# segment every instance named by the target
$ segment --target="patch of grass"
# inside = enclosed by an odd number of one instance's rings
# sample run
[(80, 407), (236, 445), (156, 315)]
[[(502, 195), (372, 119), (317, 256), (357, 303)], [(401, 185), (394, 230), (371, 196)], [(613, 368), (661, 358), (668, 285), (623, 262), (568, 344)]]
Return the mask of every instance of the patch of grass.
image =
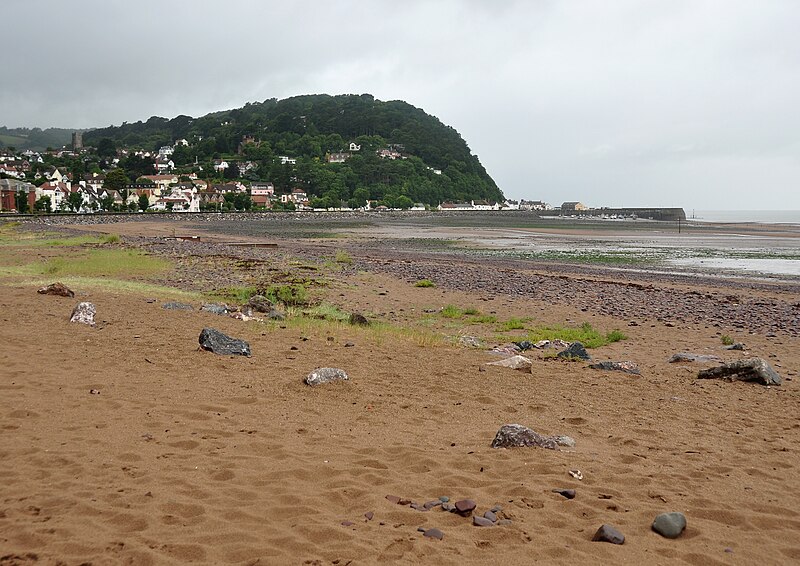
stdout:
[(217, 289), (211, 292), (210, 295), (216, 299), (221, 299), (227, 302), (244, 303), (248, 301), (253, 296), (257, 294), (257, 290), (256, 287), (250, 286), (233, 286), (231, 287), (225, 287)]
[(464, 314), (462, 310), (454, 305), (449, 304), (441, 309), (440, 313), (442, 317), (449, 318), (461, 318)]
[(463, 315), (468, 315), (472, 316), (481, 314), (480, 313), (480, 311), (476, 308), (472, 307), (468, 307), (462, 310)]
[(586, 348), (597, 348), (615, 342), (626, 339), (628, 337), (619, 330), (613, 330), (605, 334), (601, 333), (595, 329), (587, 322), (578, 327), (549, 326), (537, 327), (529, 330), (527, 340), (535, 343), (541, 340), (562, 340), (568, 342), (581, 342)]
[(514, 317), (506, 321), (499, 324), (497, 328), (498, 332), (506, 332), (516, 330), (520, 330), (525, 329), (525, 324), (528, 319), (522, 319)]
[(428, 279), (421, 279), (414, 283), (414, 287), (423, 288), (432, 288), (436, 287), (436, 284), (432, 281)]
[(110, 234), (100, 238), (100, 242), (103, 243), (108, 244), (112, 244), (119, 243), (121, 239), (119, 235), (115, 234)]
[(478, 315), (470, 318), (469, 322), (473, 324), (492, 324), (497, 322), (497, 317), (494, 315)]
[(337, 250), (335, 254), (334, 261), (339, 264), (350, 265), (354, 262), (351, 256), (347, 251), (343, 250)]
[(170, 266), (169, 262), (163, 259), (150, 256), (138, 251), (115, 249), (93, 249), (77, 255), (68, 257), (58, 257), (33, 265), (34, 271), (45, 275), (62, 276), (103, 277), (146, 276), (166, 271)]
[(308, 291), (305, 285), (299, 284), (273, 284), (264, 289), (259, 289), (259, 293), (265, 296), (275, 303), (279, 302), (289, 306), (303, 306), (308, 304)]
[(726, 334), (727, 335), (722, 335), (720, 338), (723, 345), (728, 346), (734, 344), (734, 339), (730, 336)]
[[(81, 277), (68, 276), (59, 278), (60, 281), (75, 291), (90, 289), (120, 293), (128, 293), (153, 297), (189, 300), (203, 300), (202, 294), (196, 292), (186, 291), (170, 287), (142, 282), (107, 278)], [(21, 281), (15, 280), (13, 284), (35, 287), (40, 287), (52, 283), (53, 279), (31, 278)]]
[(343, 323), (349, 320), (350, 314), (343, 311), (336, 306), (329, 303), (324, 302), (316, 306), (299, 311), (300, 315), (316, 319)]

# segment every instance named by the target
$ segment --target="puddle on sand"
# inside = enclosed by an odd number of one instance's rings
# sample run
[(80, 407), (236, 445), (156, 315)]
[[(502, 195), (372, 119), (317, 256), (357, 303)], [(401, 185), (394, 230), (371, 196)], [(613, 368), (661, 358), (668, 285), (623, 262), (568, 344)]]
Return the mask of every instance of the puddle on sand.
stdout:
[(759, 258), (750, 259), (738, 258), (707, 258), (689, 257), (666, 260), (669, 264), (682, 267), (696, 268), (702, 270), (726, 270), (752, 273), (800, 276), (800, 260)]

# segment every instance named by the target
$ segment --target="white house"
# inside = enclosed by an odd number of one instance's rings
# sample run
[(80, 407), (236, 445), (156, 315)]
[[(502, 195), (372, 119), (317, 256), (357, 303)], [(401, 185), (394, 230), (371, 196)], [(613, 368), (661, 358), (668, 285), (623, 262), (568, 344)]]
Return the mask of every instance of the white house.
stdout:
[(358, 151), (360, 151), (361, 147), (361, 145), (354, 143), (356, 142), (351, 142), (349, 146), (349, 151), (353, 152)]
[(296, 158), (291, 158), (287, 156), (279, 156), (280, 161), (281, 159), (281, 164), (284, 165), (288, 164), (295, 165), (296, 163)]

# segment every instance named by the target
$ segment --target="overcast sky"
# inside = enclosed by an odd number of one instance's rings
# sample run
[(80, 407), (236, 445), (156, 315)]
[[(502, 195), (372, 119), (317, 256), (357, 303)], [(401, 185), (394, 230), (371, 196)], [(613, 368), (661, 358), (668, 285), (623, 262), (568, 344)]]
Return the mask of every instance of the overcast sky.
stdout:
[(270, 98), (315, 93), (370, 93), (382, 100), (402, 99), (427, 111), (458, 130), (507, 196), (558, 203), (575, 199), (594, 206), (680, 206), (689, 209), (800, 209), (800, 0), (503, 0), (352, 1), (184, 0), (2, 0), (3, 48), (0, 125), (83, 128), (186, 114), (195, 116)]

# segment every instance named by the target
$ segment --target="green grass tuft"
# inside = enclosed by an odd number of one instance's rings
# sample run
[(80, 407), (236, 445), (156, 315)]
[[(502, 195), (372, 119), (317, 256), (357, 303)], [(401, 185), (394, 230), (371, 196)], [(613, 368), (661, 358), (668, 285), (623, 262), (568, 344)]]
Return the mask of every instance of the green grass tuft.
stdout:
[(473, 324), (492, 324), (497, 322), (497, 317), (494, 315), (478, 315), (470, 318), (469, 322)]
[(350, 265), (354, 262), (351, 256), (347, 251), (343, 250), (337, 250), (334, 259), (336, 263), (347, 265)]
[(423, 288), (432, 288), (436, 287), (435, 283), (432, 281), (428, 279), (421, 279), (414, 283), (414, 287)]
[(441, 309), (440, 313), (442, 317), (449, 318), (461, 318), (463, 315), (463, 311), (457, 307), (451, 304), (449, 304)]
[(528, 319), (522, 319), (514, 317), (506, 321), (499, 324), (497, 330), (501, 332), (506, 332), (516, 330), (520, 330), (525, 329), (525, 324)]
[(728, 346), (734, 344), (734, 340), (731, 336), (726, 334), (721, 336), (721, 341), (723, 345)]
[(562, 340), (568, 342), (581, 342), (586, 348), (597, 348), (615, 342), (626, 339), (628, 337), (619, 330), (613, 330), (605, 334), (601, 333), (595, 329), (587, 322), (578, 327), (546, 326), (529, 329), (527, 339), (532, 342), (537, 342), (541, 340)]

